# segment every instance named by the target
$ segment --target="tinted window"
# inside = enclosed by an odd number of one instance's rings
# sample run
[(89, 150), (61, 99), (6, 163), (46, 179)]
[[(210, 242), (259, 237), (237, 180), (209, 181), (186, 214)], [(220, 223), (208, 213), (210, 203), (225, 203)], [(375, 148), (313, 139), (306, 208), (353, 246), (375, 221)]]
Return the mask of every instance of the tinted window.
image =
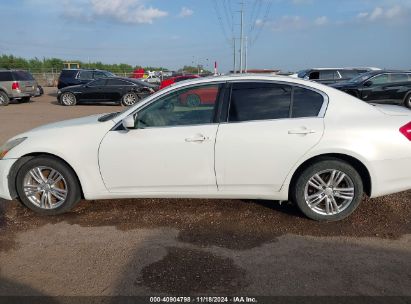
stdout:
[(82, 80), (92, 80), (93, 78), (93, 71), (81, 71), (79, 77)]
[(93, 81), (88, 84), (90, 86), (104, 86), (106, 84), (106, 80), (104, 79), (100, 79)]
[(0, 81), (13, 81), (13, 79), (11, 73), (12, 72), (8, 72), (9, 71), (5, 72), (0, 72)]
[(291, 86), (279, 84), (255, 83), (237, 83), (233, 85), (229, 113), (229, 121), (233, 122), (237, 122), (255, 120), (264, 120), (285, 118), (289, 118), (289, 113), (291, 101)]
[(301, 117), (314, 117), (318, 116), (323, 104), (324, 100), (323, 96), (318, 93), (308, 89), (298, 87), (294, 87), (293, 98), (292, 117), (296, 118)]
[(407, 82), (408, 80), (407, 74), (391, 74), (391, 82)]
[(78, 71), (79, 70), (62, 70), (61, 75), (61, 77), (73, 78), (77, 75)]
[(218, 97), (219, 85), (210, 85), (206, 86), (200, 86), (188, 89), (181, 90), (172, 93), (156, 101), (138, 113), (138, 117), (136, 123), (137, 128), (157, 127), (208, 124), (213, 122), (214, 112)]
[(384, 84), (389, 82), (388, 75), (389, 74), (380, 74), (382, 75), (375, 76), (375, 77), (371, 79), (373, 85), (377, 85)]
[(312, 80), (316, 80), (320, 79), (320, 73), (318, 72), (311, 72), (309, 75), (309, 79)]
[(299, 71), (297, 75), (298, 75), (299, 78), (304, 78), (306, 76), (307, 72), (307, 70), (301, 70), (303, 71)]
[(110, 79), (107, 81), (107, 85), (114, 86), (120, 86), (131, 85), (131, 84), (122, 80), (116, 79)]
[(30, 81), (34, 80), (33, 76), (29, 73), (24, 71), (15, 71), (13, 72), (14, 76), (14, 79), (17, 81)]

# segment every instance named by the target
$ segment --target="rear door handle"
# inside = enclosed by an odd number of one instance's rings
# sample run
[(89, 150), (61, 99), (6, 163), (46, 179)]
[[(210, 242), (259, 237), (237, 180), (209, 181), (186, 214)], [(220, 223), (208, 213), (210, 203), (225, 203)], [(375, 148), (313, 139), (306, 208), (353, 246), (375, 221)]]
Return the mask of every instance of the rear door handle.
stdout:
[(293, 135), (305, 135), (317, 133), (316, 132), (315, 130), (303, 129), (299, 129), (301, 130), (290, 130), (289, 129), (288, 134)]
[(186, 138), (185, 141), (191, 143), (201, 143), (207, 140), (208, 138), (203, 135), (198, 135), (188, 138)]

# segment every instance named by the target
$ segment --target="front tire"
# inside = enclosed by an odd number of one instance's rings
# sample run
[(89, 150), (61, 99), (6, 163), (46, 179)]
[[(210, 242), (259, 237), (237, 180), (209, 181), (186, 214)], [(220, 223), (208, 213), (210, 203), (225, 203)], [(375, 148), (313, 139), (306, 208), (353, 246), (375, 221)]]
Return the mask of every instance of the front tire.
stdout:
[(362, 200), (363, 192), (363, 182), (358, 172), (347, 162), (335, 159), (326, 159), (318, 162), (307, 168), (300, 174), (295, 183), (291, 193), (292, 200), (296, 203), (301, 211), (309, 218), (318, 221), (336, 221), (341, 220), (349, 216), (358, 206)]
[(67, 106), (73, 106), (77, 104), (77, 99), (75, 95), (73, 93), (69, 92), (64, 92), (66, 93), (62, 93), (62, 95), (60, 97), (60, 101), (62, 105)]
[(21, 201), (25, 206), (39, 214), (48, 215), (53, 215), (65, 213), (74, 207), (81, 200), (81, 194), (80, 185), (74, 172), (70, 167), (60, 160), (53, 157), (43, 156), (39, 156), (25, 163), (19, 171), (16, 180), (17, 192)]
[(409, 93), (406, 97), (404, 103), (405, 107), (408, 107), (406, 108), (411, 109), (411, 93)]
[(124, 95), (121, 102), (123, 106), (129, 107), (134, 105), (135, 104), (139, 101), (139, 98), (137, 94), (133, 92), (129, 92), (125, 94)]
[(5, 92), (0, 91), (0, 106), (5, 106), (9, 105), (10, 100), (8, 96)]

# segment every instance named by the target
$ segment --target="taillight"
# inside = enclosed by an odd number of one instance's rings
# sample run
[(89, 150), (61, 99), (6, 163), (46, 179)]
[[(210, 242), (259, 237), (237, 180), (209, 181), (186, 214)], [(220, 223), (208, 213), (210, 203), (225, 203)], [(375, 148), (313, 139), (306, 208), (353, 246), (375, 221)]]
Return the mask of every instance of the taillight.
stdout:
[(409, 122), (409, 123), (400, 128), (400, 132), (409, 140), (411, 141), (411, 122)]
[(12, 90), (19, 90), (20, 89), (19, 84), (18, 82), (13, 82), (12, 85)]

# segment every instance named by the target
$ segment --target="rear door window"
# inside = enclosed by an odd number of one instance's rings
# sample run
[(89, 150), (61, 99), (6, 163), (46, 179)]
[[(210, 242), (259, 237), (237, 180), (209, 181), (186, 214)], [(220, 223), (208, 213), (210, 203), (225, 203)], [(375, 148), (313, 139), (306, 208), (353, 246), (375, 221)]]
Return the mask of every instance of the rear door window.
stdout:
[(320, 94), (314, 91), (304, 88), (298, 87), (294, 87), (293, 95), (292, 118), (310, 117), (314, 117), (318, 116), (324, 102), (324, 97)]
[(391, 74), (391, 82), (396, 82), (394, 83), (402, 82), (406, 82), (408, 81), (408, 77), (407, 74), (403, 74), (399, 73), (397, 74)]
[(275, 119), (288, 118), (290, 113), (291, 97), (291, 86), (282, 84), (260, 83), (234, 83), (232, 89), (231, 99), (229, 111), (229, 122), (239, 122), (261, 120), (270, 120)]
[(339, 72), (341, 75), (343, 79), (351, 79), (359, 75), (360, 73), (359, 71), (355, 70), (339, 70)]
[(332, 80), (340, 78), (336, 71), (332, 70), (323, 70), (319, 72), (321, 73), (320, 74), (319, 79), (322, 80)]
[(94, 74), (94, 79), (105, 78), (107, 77), (106, 73), (99, 71), (95, 71)]

